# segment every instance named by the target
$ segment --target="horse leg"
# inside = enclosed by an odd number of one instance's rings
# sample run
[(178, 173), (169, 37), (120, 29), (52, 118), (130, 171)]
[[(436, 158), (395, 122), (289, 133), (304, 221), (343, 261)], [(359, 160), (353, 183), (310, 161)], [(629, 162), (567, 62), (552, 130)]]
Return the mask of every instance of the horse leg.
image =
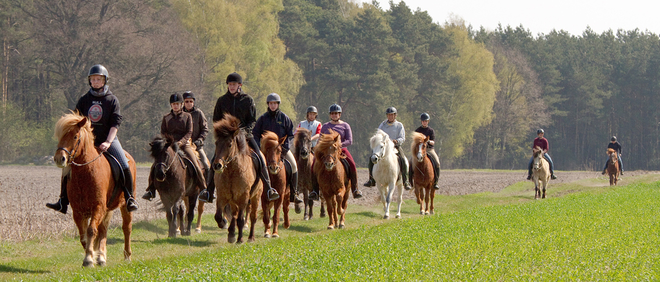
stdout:
[(336, 202), (336, 206), (335, 204), (336, 209), (334, 218), (335, 224), (335, 228), (341, 228), (340, 226), (341, 222), (340, 220), (343, 213), (342, 204), (343, 196), (341, 192), (335, 196)]
[(427, 187), (423, 188), (425, 189), (425, 209), (424, 214), (427, 215), (430, 213), (429, 203), (430, 201), (430, 188), (428, 184)]
[(549, 180), (545, 180), (547, 181), (544, 181), (542, 189), (542, 199), (545, 199), (546, 197), (546, 188)]
[(273, 208), (272, 223), (272, 233), (271, 237), (274, 238), (278, 238), (279, 236), (279, 232), (278, 232), (280, 217), (280, 213), (282, 209), (282, 202), (284, 201), (281, 199), (287, 196), (283, 196), (276, 200)]
[[(389, 212), (392, 199), (393, 192), (394, 188), (392, 187), (395, 187), (393, 183), (389, 183), (389, 184), (387, 187), (386, 195), (384, 205), (385, 212), (384, 219), (388, 219), (389, 217)], [(381, 194), (383, 194), (382, 191), (381, 189)]]
[(226, 201), (222, 201), (218, 198), (216, 205), (216, 212), (214, 216), (214, 219), (220, 229), (224, 229), (227, 228), (227, 220), (224, 215), (224, 210), (227, 205)]
[(266, 192), (265, 191), (262, 195), (262, 201), (261, 199), (262, 207), (262, 220), (264, 224), (264, 238), (270, 238), (271, 236), (270, 230), (271, 226), (270, 217), (270, 210), (271, 206), (270, 201), (267, 200)]
[(243, 229), (245, 225), (245, 218), (244, 213), (246, 206), (239, 208), (237, 215), (238, 235), (237, 244), (242, 244), (243, 242)]
[(96, 263), (100, 266), (106, 266), (107, 252), (106, 246), (107, 240), (107, 232), (110, 221), (112, 217), (113, 212), (107, 212), (98, 229), (99, 231), (95, 245), (96, 256)]
[(175, 216), (173, 213), (174, 206), (173, 206), (166, 210), (166, 217), (168, 224), (168, 237), (173, 238), (171, 237), (175, 237), (176, 231), (176, 227), (174, 226)]
[(285, 197), (284, 198), (284, 202), (282, 208), (282, 210), (284, 218), (284, 222), (283, 226), (285, 229), (289, 229), (290, 225), (289, 210), (290, 212), (290, 200), (288, 196), (287, 196)]
[(340, 218), (339, 228), (342, 229), (345, 227), (345, 215), (347, 207), (347, 203), (349, 196), (350, 195), (346, 192), (345, 191), (343, 198), (342, 207), (341, 220)]
[(257, 219), (257, 213), (259, 201), (259, 196), (254, 196), (256, 197), (253, 197), (250, 203), (250, 231), (248, 239), (248, 242), (254, 242), (255, 240), (254, 235), (254, 231)]
[[(201, 233), (202, 229), (201, 220), (204, 209), (204, 202), (200, 201), (198, 201), (197, 206), (197, 211), (198, 209), (197, 215), (198, 213), (196, 227), (195, 232), (197, 233)], [(197, 197), (195, 197), (195, 200), (197, 200)]]
[(336, 212), (335, 207), (335, 201), (336, 201), (334, 197), (330, 197), (326, 200), (327, 208), (329, 223), (327, 229), (333, 229), (335, 228), (334, 217)]
[(430, 183), (428, 188), (430, 196), (430, 214), (434, 214), (434, 201), (435, 191), (436, 191), (434, 187), (433, 188), (433, 183)]
[(403, 194), (404, 188), (400, 185), (395, 185), (395, 187), (399, 187), (397, 189), (397, 198), (398, 206), (397, 211), (396, 218), (401, 218), (401, 208), (403, 201)]
[(185, 215), (186, 222), (186, 226), (185, 231), (182, 231), (182, 235), (186, 236), (190, 236), (191, 234), (192, 224), (194, 219), (195, 211), (194, 213), (196, 202), (197, 202), (196, 197), (186, 197), (186, 204), (187, 202), (186, 209), (186, 217)]
[[(236, 232), (237, 224), (239, 213), (239, 208), (238, 206), (234, 204), (230, 204), (231, 210), (230, 216), (231, 222), (228, 231), (228, 242), (231, 243), (235, 243), (236, 241)], [(239, 229), (239, 233), (243, 232)]]
[(87, 242), (86, 237), (86, 230), (88, 226), (88, 219), (86, 218), (81, 214), (74, 211), (73, 214), (73, 218), (76, 225), (78, 229), (79, 234), (80, 242), (84, 250), (85, 249), (86, 249)]
[(133, 214), (126, 209), (126, 206), (124, 206), (120, 209), (122, 217), (122, 229), (124, 236), (124, 257), (125, 261), (131, 261), (132, 250), (131, 247), (131, 242), (132, 224)]
[(102, 209), (97, 207), (92, 213), (91, 219), (86, 231), (87, 242), (86, 247), (86, 252), (85, 257), (83, 261), (83, 267), (94, 267), (94, 261), (95, 253), (94, 248), (96, 244), (96, 240), (98, 233), (98, 226), (100, 225), (102, 218), (101, 219)]
[(319, 217), (322, 218), (326, 216), (326, 209), (327, 204), (324, 197), (323, 199), (321, 195), (320, 202), (320, 212)]

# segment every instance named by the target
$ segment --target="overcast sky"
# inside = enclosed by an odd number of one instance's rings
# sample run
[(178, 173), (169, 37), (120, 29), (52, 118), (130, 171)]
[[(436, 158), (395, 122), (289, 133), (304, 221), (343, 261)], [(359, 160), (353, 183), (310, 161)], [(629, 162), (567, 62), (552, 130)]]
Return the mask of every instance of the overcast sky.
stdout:
[[(548, 34), (553, 29), (566, 31), (573, 35), (581, 35), (588, 26), (598, 34), (610, 29), (615, 31), (619, 29), (630, 30), (637, 28), (642, 31), (649, 31), (656, 34), (660, 34), (660, 2), (635, 0), (622, 1), (602, 0), (562, 0), (546, 1), (512, 0), (488, 1), (480, 0), (407, 0), (403, 2), (414, 11), (419, 7), (423, 11), (427, 11), (436, 23), (444, 24), (453, 14), (465, 20), (466, 25), (471, 25), (476, 29), (482, 26), (489, 30), (494, 30), (500, 22), (504, 27), (509, 26), (516, 27), (522, 24), (525, 29), (529, 29), (535, 37), (540, 33)], [(389, 8), (389, 0), (377, 0), (385, 11)], [(398, 4), (400, 0), (394, 0)]]

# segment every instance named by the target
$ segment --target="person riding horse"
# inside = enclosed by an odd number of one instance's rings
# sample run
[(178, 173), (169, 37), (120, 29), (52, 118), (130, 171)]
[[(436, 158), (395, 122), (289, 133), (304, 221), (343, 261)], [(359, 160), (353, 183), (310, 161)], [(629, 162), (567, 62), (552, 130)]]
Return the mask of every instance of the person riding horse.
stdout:
[(281, 97), (276, 93), (272, 93), (267, 96), (267, 103), (268, 107), (267, 112), (258, 118), (252, 132), (256, 143), (260, 145), (260, 141), (263, 133), (266, 131), (270, 131), (276, 134), (280, 138), (286, 137), (286, 139), (282, 145), (282, 157), (284, 158), (290, 163), (292, 172), (290, 201), (298, 204), (303, 202), (298, 196), (298, 188), (297, 190), (298, 178), (297, 163), (290, 149), (291, 145), (291, 141), (294, 135), (293, 128), (293, 123), (289, 117), (280, 110)]
[[(269, 200), (275, 200), (280, 197), (276, 190), (271, 187), (268, 172), (264, 158), (260, 151), (258, 146), (253, 137), (252, 130), (256, 122), (256, 107), (253, 98), (242, 91), (242, 77), (235, 72), (228, 75), (226, 81), (228, 89), (224, 95), (218, 98), (215, 106), (212, 121), (216, 122), (223, 119), (226, 113), (236, 117), (240, 122), (240, 127), (245, 130), (247, 139), (248, 146), (254, 151), (260, 163), (258, 174), (263, 182)], [(210, 170), (207, 182), (207, 189), (202, 190), (199, 195), (199, 200), (211, 203), (214, 198), (215, 186), (213, 172)], [(213, 156), (211, 164), (216, 157)]]
[[(431, 156), (430, 160), (433, 164), (434, 176), (434, 190), (439, 190), (440, 189), (438, 184), (440, 165), (439, 159), (434, 149), (434, 140), (435, 136), (434, 131), (430, 126), (429, 128), (430, 115), (427, 113), (422, 113), (420, 117), (421, 122), (421, 126), (416, 129), (415, 128), (415, 132), (421, 133), (430, 138), (427, 144), (427, 155)], [(414, 169), (410, 169), (409, 178), (412, 182), (414, 174)]]
[[(550, 166), (551, 179), (558, 179), (554, 173), (554, 164), (548, 153), (549, 149), (549, 144), (546, 138), (544, 138), (544, 129), (537, 129), (537, 136), (534, 140), (532, 148), (538, 147), (542, 149), (545, 153), (544, 154), (544, 158), (549, 162)], [(532, 174), (532, 169), (533, 157), (531, 157), (528, 166), (528, 175), (527, 180), (531, 180)]]
[[(394, 144), (397, 152), (396, 155), (397, 155), (404, 187), (407, 190), (411, 190), (412, 188), (408, 180), (409, 174), (409, 166), (408, 161), (401, 148), (405, 140), (405, 130), (403, 124), (396, 120), (397, 112), (396, 108), (390, 107), (386, 109), (387, 118), (377, 127), (387, 133)], [(369, 187), (375, 186), (375, 181), (372, 176), (373, 166), (374, 166), (373, 162), (368, 162), (369, 174), (369, 178), (367, 182), (362, 185)]]
[(302, 121), (298, 124), (298, 128), (304, 128), (308, 130), (312, 133), (311, 139), (312, 143), (312, 148), (314, 148), (318, 141), (320, 134), (322, 126), (321, 122), (317, 121), (318, 112), (317, 108), (313, 106), (308, 106), (306, 113), (306, 120)]
[[(330, 121), (324, 124), (321, 129), (321, 134), (329, 134), (331, 129), (339, 134), (341, 138), (342, 148), (343, 155), (344, 154), (349, 165), (349, 176), (351, 179), (351, 188), (354, 199), (362, 198), (362, 194), (357, 187), (357, 175), (356, 166), (351, 154), (348, 150), (347, 147), (351, 145), (353, 141), (351, 128), (349, 124), (341, 120), (342, 109), (338, 104), (332, 104), (329, 108)], [(319, 200), (319, 188), (316, 184), (311, 193), (310, 191), (308, 198), (317, 201)]]
[[(170, 101), (171, 111), (163, 117), (161, 125), (161, 135), (166, 136), (171, 136), (179, 148), (192, 163), (197, 175), (196, 179), (198, 183), (197, 184), (204, 189), (205, 185), (204, 175), (200, 167), (197, 156), (195, 155), (190, 142), (193, 131), (193, 119), (191, 115), (183, 110), (183, 102), (184, 100), (180, 94), (176, 93), (170, 96)], [(155, 196), (155, 189), (152, 178), (154, 166), (152, 168), (149, 177), (147, 192), (141, 198), (151, 201)]]
[[(622, 158), (621, 156), (622, 152), (622, 148), (621, 144), (617, 141), (617, 137), (612, 135), (611, 140), (611, 141), (608, 145), (608, 149), (612, 149), (616, 151), (617, 153), (619, 166), (620, 168), (620, 173), (622, 176), (624, 171), (623, 166)], [(607, 168), (609, 160), (609, 157), (605, 164), (604, 169), (602, 173), (603, 175), (607, 173)]]
[[(91, 88), (88, 92), (79, 99), (76, 105), (76, 110), (91, 121), (92, 131), (95, 137), (94, 144), (101, 151), (106, 151), (118, 160), (124, 175), (124, 179), (122, 187), (127, 206), (127, 210), (130, 212), (137, 210), (139, 206), (131, 193), (133, 188), (133, 179), (125, 153), (117, 137), (118, 129), (122, 121), (119, 102), (117, 98), (109, 89), (107, 84), (109, 77), (108, 70), (102, 65), (98, 64), (91, 67), (88, 73), (88, 83)], [(47, 207), (66, 214), (69, 201), (67, 195), (67, 186), (70, 170), (70, 165), (62, 171), (60, 199), (55, 203), (46, 203)]]

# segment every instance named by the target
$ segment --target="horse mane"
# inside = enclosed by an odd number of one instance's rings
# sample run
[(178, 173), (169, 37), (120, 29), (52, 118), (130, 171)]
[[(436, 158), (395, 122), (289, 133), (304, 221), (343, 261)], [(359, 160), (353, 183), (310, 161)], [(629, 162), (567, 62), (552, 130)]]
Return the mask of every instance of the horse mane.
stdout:
[(332, 146), (337, 146), (341, 149), (341, 142), (339, 141), (335, 142), (335, 137), (336, 139), (339, 135), (338, 133), (331, 129), (329, 129), (329, 133), (321, 135), (317, 144), (314, 150), (316, 155), (320, 156)]
[(538, 146), (535, 146), (533, 149), (533, 156), (536, 157), (542, 152), (544, 151)]
[[(370, 138), (370, 147), (373, 149), (376, 145), (384, 140), (389, 140), (389, 135), (382, 130), (381, 129), (377, 129), (375, 134)], [(394, 149), (394, 145), (393, 142), (386, 142), (386, 146), (389, 151), (390, 149), (390, 151)]]
[[(92, 133), (91, 123), (90, 120), (83, 116), (77, 111), (75, 112), (71, 111), (71, 113), (66, 114), (61, 117), (57, 122), (55, 126), (54, 135), (57, 140), (61, 140), (65, 135), (73, 130), (80, 128), (81, 132), (81, 139), (84, 139), (85, 145), (93, 147), (94, 145), (94, 139), (95, 137)], [(85, 125), (81, 127), (77, 126), (82, 120), (86, 120)]]
[(611, 155), (611, 154), (616, 152), (617, 151), (611, 148), (608, 148), (607, 150), (607, 154), (610, 155)]
[(417, 145), (425, 141), (426, 137), (424, 134), (417, 132), (413, 132), (412, 134), (411, 151), (415, 152)]
[(154, 158), (160, 156), (167, 151), (170, 146), (176, 152), (180, 149), (171, 136), (167, 135), (162, 136), (158, 135), (149, 143), (151, 147), (150, 149), (151, 155)]
[(297, 153), (301, 150), (303, 146), (302, 144), (305, 139), (311, 139), (311, 131), (308, 130), (304, 128), (297, 128), (297, 130), (295, 134), (294, 135), (294, 143), (293, 147), (295, 148), (295, 152)]
[(265, 131), (261, 139), (261, 148), (277, 147), (279, 144), (279, 140), (278, 135), (271, 131)]
[(237, 145), (240, 152), (246, 153), (247, 148), (246, 135), (244, 129), (240, 128), (240, 121), (235, 117), (225, 112), (224, 118), (220, 120), (213, 123), (213, 127), (215, 138), (216, 140), (223, 139), (233, 138), (234, 134), (239, 130), (241, 131), (237, 137)]

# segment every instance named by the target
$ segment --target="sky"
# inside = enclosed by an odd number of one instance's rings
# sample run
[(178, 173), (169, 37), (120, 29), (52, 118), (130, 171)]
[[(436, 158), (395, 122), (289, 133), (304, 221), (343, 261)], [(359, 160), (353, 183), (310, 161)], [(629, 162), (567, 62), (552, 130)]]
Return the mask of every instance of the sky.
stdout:
[[(598, 34), (611, 29), (615, 32), (619, 29), (628, 31), (637, 28), (641, 31), (648, 31), (660, 35), (660, 2), (635, 0), (622, 1), (602, 0), (598, 1), (590, 0), (556, 0), (552, 1), (506, 0), (493, 1), (479, 0), (405, 0), (406, 5), (414, 11), (418, 8), (429, 13), (435, 23), (445, 24), (453, 15), (463, 19), (467, 25), (472, 25), (474, 29), (478, 29), (482, 26), (489, 30), (493, 30), (499, 25), (516, 27), (522, 24), (524, 28), (531, 31), (532, 35), (536, 36), (541, 33), (546, 34), (550, 33), (553, 29), (566, 31), (572, 35), (580, 36), (589, 27)], [(389, 0), (377, 0), (383, 10), (389, 9)], [(401, 0), (393, 0), (395, 4)]]

